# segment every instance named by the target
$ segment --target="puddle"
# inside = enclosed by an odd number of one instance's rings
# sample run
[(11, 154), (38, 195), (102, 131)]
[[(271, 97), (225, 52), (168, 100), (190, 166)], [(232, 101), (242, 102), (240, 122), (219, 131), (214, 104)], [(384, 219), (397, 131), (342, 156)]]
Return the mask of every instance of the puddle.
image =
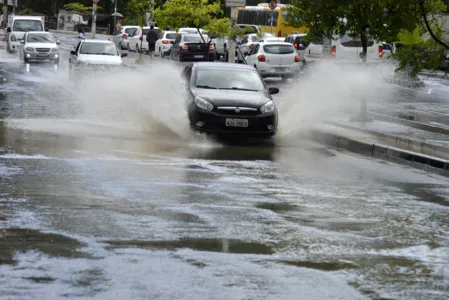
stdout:
[(240, 254), (254, 254), (269, 255), (275, 252), (268, 246), (260, 243), (250, 242), (243, 242), (238, 240), (216, 239), (179, 239), (181, 240), (163, 241), (144, 241), (134, 240), (112, 241), (106, 241), (109, 249), (134, 247), (148, 249), (159, 249), (174, 250), (182, 248), (188, 248), (199, 251), (220, 252), (226, 252)]
[(77, 258), (87, 258), (89, 254), (79, 251), (78, 249), (85, 246), (84, 244), (74, 239), (61, 235), (50, 233), (43, 233), (37, 230), (17, 228), (1, 229), (0, 232), (0, 264), (15, 264), (14, 255), (15, 252), (23, 252), (35, 250), (54, 257)]
[(299, 267), (319, 270), (324, 271), (336, 271), (348, 269), (354, 269), (358, 267), (357, 265), (349, 262), (323, 262), (313, 261), (315, 262), (309, 261), (281, 261), (281, 263), (293, 266)]

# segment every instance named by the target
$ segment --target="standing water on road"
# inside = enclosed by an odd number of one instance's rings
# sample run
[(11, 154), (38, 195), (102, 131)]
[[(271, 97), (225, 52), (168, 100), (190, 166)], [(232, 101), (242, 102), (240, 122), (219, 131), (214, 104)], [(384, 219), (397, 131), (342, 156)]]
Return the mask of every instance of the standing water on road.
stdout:
[[(224, 146), (192, 139), (188, 131), (183, 99), (183, 84), (176, 66), (161, 62), (152, 67), (87, 78), (78, 87), (67, 81), (66, 73), (55, 73), (44, 66), (32, 66), (28, 74), (18, 65), (7, 65), (10, 80), (3, 91), (4, 119), (0, 123), (0, 295), (6, 299), (306, 299), (447, 299), (449, 295), (449, 220), (449, 182), (446, 178), (390, 163), (349, 154), (303, 140), (288, 141), (288, 145)], [(332, 75), (320, 79), (315, 76), (281, 92), (276, 99), (284, 122), (280, 137), (293, 137), (296, 130), (314, 122), (311, 117), (331, 115), (340, 107), (357, 100), (354, 94), (376, 86), (369, 77), (355, 76), (332, 83)], [(344, 83), (350, 84), (357, 77), (359, 89), (344, 89)], [(327, 90), (318, 88), (320, 80), (327, 83)]]

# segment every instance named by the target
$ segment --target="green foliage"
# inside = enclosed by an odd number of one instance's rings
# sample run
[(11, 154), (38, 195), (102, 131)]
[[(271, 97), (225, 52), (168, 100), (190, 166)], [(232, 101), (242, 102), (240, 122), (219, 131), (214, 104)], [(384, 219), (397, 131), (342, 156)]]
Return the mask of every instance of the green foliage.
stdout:
[(145, 17), (145, 13), (150, 11), (153, 5), (153, 3), (149, 0), (129, 0), (127, 7), (127, 11), (130, 16), (135, 16), (138, 20), (139, 26), (143, 26), (143, 24)]
[(18, 15), (28, 15), (26, 16), (40, 15), (40, 14), (35, 12), (31, 9), (30, 8), (26, 8), (26, 9), (21, 10), (16, 13)]
[(247, 33), (252, 31), (252, 27), (248, 26), (244, 28), (236, 27), (238, 26), (231, 27), (231, 23), (229, 18), (222, 18), (220, 19), (212, 19), (210, 23), (203, 28), (207, 31), (208, 31), (209, 35), (211, 36), (215, 35), (219, 37), (241, 37)]
[[(88, 14), (92, 13), (92, 8), (91, 6), (87, 6), (80, 3), (71, 3), (64, 5), (64, 9), (80, 14)], [(103, 8), (97, 5), (97, 10), (101, 10)]]
[(412, 76), (415, 76), (424, 69), (432, 71), (439, 69), (444, 69), (448, 70), (446, 65), (444, 67), (444, 58), (447, 50), (433, 39), (427, 34), (423, 35), (422, 32), (422, 28), (417, 26), (412, 32), (403, 30), (398, 34), (398, 40), (395, 45), (400, 45), (392, 56), (399, 61), (397, 71), (405, 71)]
[[(210, 4), (208, 0), (167, 0), (165, 4), (154, 11), (154, 17), (159, 27), (171, 26), (175, 29), (179, 29), (181, 27), (191, 27), (202, 28), (210, 24), (214, 18), (222, 12), (220, 1), (216, 1)], [(221, 22), (219, 26), (224, 25)]]

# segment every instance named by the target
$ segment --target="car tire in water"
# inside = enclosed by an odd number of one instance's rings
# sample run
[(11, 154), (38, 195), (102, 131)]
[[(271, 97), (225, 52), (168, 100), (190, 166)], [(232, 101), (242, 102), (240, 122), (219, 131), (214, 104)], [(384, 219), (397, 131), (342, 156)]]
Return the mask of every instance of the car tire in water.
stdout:
[(165, 55), (164, 54), (161, 49), (160, 47), (159, 49), (159, 54), (160, 58), (164, 58)]
[(136, 44), (136, 53), (140, 53), (140, 50), (138, 44)]
[(184, 60), (182, 56), (178, 53), (178, 62), (183, 62)]

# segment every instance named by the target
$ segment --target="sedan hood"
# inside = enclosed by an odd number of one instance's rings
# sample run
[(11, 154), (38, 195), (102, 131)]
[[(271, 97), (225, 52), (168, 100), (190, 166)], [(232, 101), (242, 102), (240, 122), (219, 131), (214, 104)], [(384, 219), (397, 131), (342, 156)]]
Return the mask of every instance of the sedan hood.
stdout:
[(97, 55), (87, 55), (81, 54), (83, 55), (79, 55), (78, 60), (80, 62), (84, 62), (90, 64), (113, 65), (118, 65), (122, 64), (122, 60), (120, 56)]
[(215, 106), (233, 106), (250, 107), (259, 108), (269, 101), (272, 100), (270, 94), (267, 92), (259, 91), (224, 90), (204, 89), (198, 89), (194, 88), (192, 91), (194, 95), (202, 98), (208, 101)]

